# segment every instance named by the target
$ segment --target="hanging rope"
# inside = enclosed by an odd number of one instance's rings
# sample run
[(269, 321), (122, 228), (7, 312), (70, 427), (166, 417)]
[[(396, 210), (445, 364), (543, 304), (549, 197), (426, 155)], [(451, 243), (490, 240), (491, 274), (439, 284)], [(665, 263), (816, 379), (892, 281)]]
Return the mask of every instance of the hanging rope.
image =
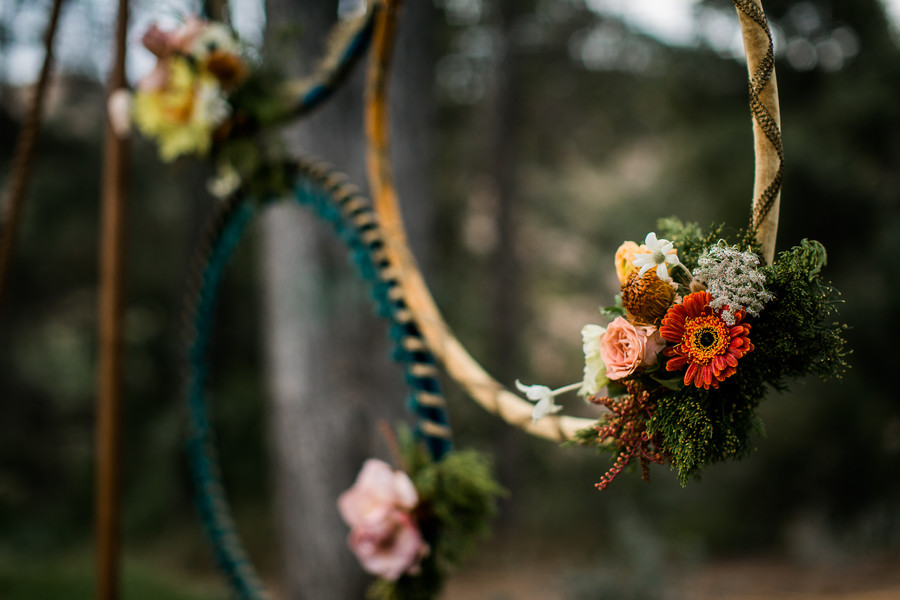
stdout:
[[(207, 398), (210, 377), (207, 358), (213, 326), (217, 293), (228, 263), (246, 227), (265, 204), (242, 197), (233, 197), (220, 206), (205, 233), (195, 255), (185, 306), (185, 335), (188, 351), (185, 378), (190, 428), (187, 444), (198, 509), (218, 563), (241, 598), (255, 600), (269, 598), (244, 548), (236, 528), (224, 489), (211, 426)], [(361, 277), (369, 283), (378, 314), (390, 320), (390, 336), (394, 343), (393, 358), (403, 366), (410, 392), (408, 407), (417, 417), (416, 430), (435, 460), (439, 460), (452, 448), (451, 433), (433, 355), (427, 350), (418, 327), (407, 306), (384, 250), (383, 237), (370, 203), (346, 178), (324, 163), (304, 160), (291, 166), (294, 200), (309, 209), (331, 226), (338, 238), (345, 243)]]
[(345, 80), (356, 64), (364, 55), (370, 44), (376, 16), (381, 7), (379, 2), (374, 2), (368, 12), (360, 18), (336, 25), (332, 34), (332, 48), (320, 62), (315, 74), (310, 79), (288, 84), (289, 94), (297, 99), (286, 116), (292, 119), (309, 113), (330, 98)]
[[(441, 314), (420, 271), (408, 245), (395, 188), (390, 157), (387, 91), (390, 72), (390, 58), (395, 36), (399, 0), (384, 0), (385, 9), (377, 16), (372, 55), (367, 80), (366, 120), (368, 173), (375, 208), (385, 234), (386, 248), (389, 260), (398, 267), (400, 285), (428, 345), (452, 378), (481, 406), (509, 423), (534, 435), (556, 441), (572, 440), (577, 431), (590, 427), (596, 420), (548, 414), (535, 423), (532, 418), (532, 405), (507, 389), (483, 369), (457, 338)], [(751, 108), (755, 123), (756, 175), (755, 188), (753, 210), (758, 216), (753, 225), (769, 262), (774, 253), (782, 154), (778, 118), (777, 92), (774, 75), (771, 36), (758, 0), (734, 0), (739, 13), (751, 74)]]
[(408, 246), (399, 206), (389, 154), (389, 121), (387, 93), (390, 76), (390, 58), (396, 32), (396, 21), (400, 3), (395, 0), (386, 0), (384, 10), (377, 16), (372, 55), (367, 80), (366, 120), (368, 173), (376, 212), (384, 232), (388, 259), (399, 268), (398, 278), (409, 306), (416, 318), (428, 346), (450, 374), (477, 403), (508, 422), (535, 435), (558, 441), (569, 439), (579, 430), (591, 426), (595, 420), (553, 415), (534, 423), (532, 419), (532, 405), (507, 390), (484, 370), (457, 339), (442, 317)]
[(44, 40), (45, 56), (32, 100), (18, 138), (8, 187), (0, 205), (2, 212), (0, 216), (0, 307), (2, 307), (3, 290), (10, 264), (25, 195), (32, 168), (37, 135), (40, 125), (53, 58), (53, 47), (63, 0), (54, 0)]
[[(99, 253), (100, 273), (98, 312), (98, 385), (96, 427), (96, 479), (97, 599), (114, 600), (119, 597), (120, 534), (120, 480), (122, 380), (122, 334), (125, 216), (128, 182), (128, 139), (114, 131), (107, 114), (105, 138), (101, 206), (101, 232)], [(128, 15), (128, 0), (119, 0), (114, 49), (114, 62), (110, 76), (108, 95), (126, 86), (125, 68)]]
[(749, 99), (753, 122), (756, 168), (750, 224), (750, 229), (756, 231), (756, 237), (762, 249), (762, 253), (767, 263), (771, 264), (774, 259), (783, 171), (784, 154), (780, 126), (780, 114), (774, 65), (774, 49), (772, 36), (760, 0), (733, 0), (741, 23), (749, 74)]

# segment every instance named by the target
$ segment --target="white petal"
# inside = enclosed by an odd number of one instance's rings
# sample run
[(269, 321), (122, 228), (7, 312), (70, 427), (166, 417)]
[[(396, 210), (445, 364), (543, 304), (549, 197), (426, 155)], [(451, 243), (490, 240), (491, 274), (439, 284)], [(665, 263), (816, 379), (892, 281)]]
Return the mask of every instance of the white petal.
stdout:
[(657, 238), (655, 232), (649, 232), (645, 239), (645, 245), (653, 252), (658, 244)]
[(667, 269), (665, 262), (658, 264), (656, 271), (657, 275), (661, 281), (669, 281), (669, 277)]
[(591, 357), (599, 355), (599, 344), (600, 338), (605, 332), (607, 328), (594, 324), (588, 324), (583, 327), (581, 331), (583, 343), (583, 351), (586, 357)]
[(551, 397), (552, 391), (549, 387), (541, 385), (524, 385), (519, 380), (515, 380), (515, 385), (520, 392), (524, 393), (527, 399), (533, 402), (539, 401)]
[(651, 263), (643, 266), (639, 270), (637, 278), (639, 279), (643, 277), (654, 265), (655, 264)]
[(536, 422), (548, 414), (553, 414), (560, 411), (563, 407), (555, 404), (553, 398), (548, 396), (535, 405), (532, 416), (533, 422)]
[(130, 133), (132, 114), (132, 96), (130, 91), (125, 88), (119, 88), (111, 93), (109, 97), (107, 106), (110, 124), (112, 131), (118, 138), (123, 139)]
[(652, 254), (636, 254), (632, 262), (633, 266), (638, 268), (655, 266), (655, 261), (653, 258)]

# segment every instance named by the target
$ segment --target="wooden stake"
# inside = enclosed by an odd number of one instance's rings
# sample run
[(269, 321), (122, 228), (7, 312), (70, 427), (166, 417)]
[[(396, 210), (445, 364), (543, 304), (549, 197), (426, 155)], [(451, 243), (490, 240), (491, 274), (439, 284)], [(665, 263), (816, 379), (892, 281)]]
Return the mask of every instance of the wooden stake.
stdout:
[[(119, 596), (120, 510), (120, 428), (121, 396), (122, 284), (124, 265), (124, 244), (125, 204), (127, 194), (128, 148), (127, 138), (115, 134), (107, 116), (105, 139), (101, 212), (99, 323), (99, 351), (96, 450), (96, 523), (97, 553), (97, 600), (116, 600)], [(127, 0), (119, 0), (115, 47), (115, 60), (109, 82), (109, 94), (126, 86), (125, 69), (125, 53), (128, 13)]]
[(35, 89), (33, 98), (19, 135), (11, 175), (5, 196), (0, 201), (0, 248), (0, 300), (1, 300), (15, 242), (25, 194), (30, 177), (36, 143), (53, 60), (53, 44), (58, 25), (62, 0), (54, 0), (45, 37), (45, 59)]

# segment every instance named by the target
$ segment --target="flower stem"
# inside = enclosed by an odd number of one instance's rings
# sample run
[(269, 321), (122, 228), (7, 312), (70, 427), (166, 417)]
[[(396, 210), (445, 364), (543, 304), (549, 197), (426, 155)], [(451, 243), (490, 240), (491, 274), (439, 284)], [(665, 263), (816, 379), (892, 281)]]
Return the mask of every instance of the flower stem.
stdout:
[(564, 393), (577, 390), (582, 384), (582, 382), (578, 382), (576, 383), (570, 384), (554, 390), (551, 392), (551, 397), (555, 397)]
[(380, 419), (378, 422), (378, 427), (387, 447), (389, 452), (393, 459), (396, 466), (401, 470), (408, 472), (406, 463), (395, 432), (386, 420)]

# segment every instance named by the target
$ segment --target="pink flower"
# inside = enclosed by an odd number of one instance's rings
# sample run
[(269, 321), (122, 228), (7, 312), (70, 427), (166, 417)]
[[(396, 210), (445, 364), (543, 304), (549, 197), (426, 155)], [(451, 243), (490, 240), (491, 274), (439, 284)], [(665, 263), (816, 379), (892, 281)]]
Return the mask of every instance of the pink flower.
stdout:
[(137, 87), (142, 91), (153, 92), (162, 90), (166, 85), (170, 76), (171, 66), (170, 58), (175, 54), (189, 54), (193, 43), (208, 26), (207, 22), (192, 15), (180, 26), (176, 30), (169, 32), (163, 31), (153, 22), (142, 38), (143, 45), (158, 58), (157, 64), (153, 70), (138, 82)]
[(175, 30), (170, 32), (162, 31), (154, 22), (142, 38), (142, 43), (146, 48), (160, 59), (164, 59), (175, 53), (189, 54), (194, 42), (209, 24), (203, 20), (193, 16), (187, 18), (185, 22)]
[(348, 544), (366, 571), (392, 581), (405, 574), (415, 574), (419, 569), (420, 562), (430, 551), (410, 512), (418, 505), (418, 495), (408, 475), (393, 469), (385, 462), (375, 459), (368, 459), (364, 465), (353, 486), (338, 498), (338, 508), (342, 517), (351, 528)]
[(652, 365), (656, 363), (657, 353), (665, 347), (665, 343), (654, 326), (635, 325), (622, 317), (617, 317), (607, 328), (605, 333), (599, 338), (600, 352), (601, 356), (606, 366), (606, 376), (613, 381), (632, 375), (639, 367)]

